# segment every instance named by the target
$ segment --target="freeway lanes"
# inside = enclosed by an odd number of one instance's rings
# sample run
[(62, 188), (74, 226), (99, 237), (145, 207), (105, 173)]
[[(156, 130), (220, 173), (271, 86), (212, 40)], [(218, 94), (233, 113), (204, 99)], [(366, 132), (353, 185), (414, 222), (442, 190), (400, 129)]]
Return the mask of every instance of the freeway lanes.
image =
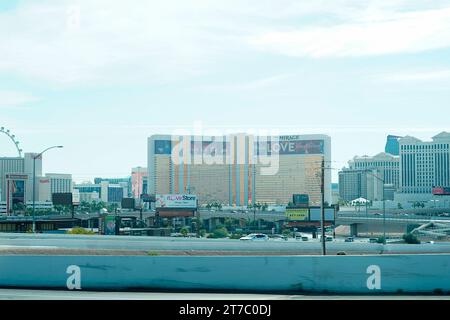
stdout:
[[(29, 248), (48, 247), (70, 249), (81, 249), (100, 250), (104, 249), (115, 250), (164, 252), (165, 251), (212, 252), (219, 254), (223, 252), (242, 254), (246, 252), (265, 254), (302, 254), (311, 255), (320, 254), (321, 248), (319, 240), (306, 241), (283, 241), (271, 240), (263, 242), (246, 242), (238, 240), (222, 239), (150, 237), (116, 236), (102, 236), (94, 235), (90, 236), (76, 235), (36, 234), (13, 234), (1, 233), (0, 238), (0, 255), (2, 248), (14, 247)], [(409, 253), (450, 253), (450, 243), (422, 244), (418, 245), (398, 244), (388, 244), (383, 246), (382, 244), (357, 242), (349, 243), (335, 241), (326, 243), (329, 254), (335, 254), (341, 250), (349, 254)]]
[(440, 295), (441, 296), (396, 295), (392, 296), (386, 295), (357, 296), (353, 295), (291, 295), (269, 294), (256, 294), (247, 293), (243, 294), (235, 293), (187, 293), (165, 292), (109, 292), (85, 291), (38, 290), (20, 289), (0, 289), (0, 300), (225, 300), (230, 301), (237, 300), (241, 301), (250, 300), (450, 300), (450, 296)]

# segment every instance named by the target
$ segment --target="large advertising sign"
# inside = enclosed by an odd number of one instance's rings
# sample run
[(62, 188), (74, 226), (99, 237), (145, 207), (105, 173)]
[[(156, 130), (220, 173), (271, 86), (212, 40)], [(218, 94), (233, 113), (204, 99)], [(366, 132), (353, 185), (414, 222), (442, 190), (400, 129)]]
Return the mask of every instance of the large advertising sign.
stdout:
[(293, 197), (293, 203), (295, 206), (304, 207), (308, 207), (309, 205), (309, 195), (307, 194), (294, 194)]
[(432, 190), (432, 194), (435, 195), (450, 195), (450, 187), (434, 187)]
[(155, 150), (155, 154), (159, 154), (170, 155), (171, 153), (172, 148), (172, 144), (171, 140), (156, 140), (154, 141), (155, 145), (154, 146)]
[(53, 205), (59, 205), (68, 206), (73, 204), (73, 200), (72, 193), (53, 193), (52, 195), (52, 199)]
[(258, 141), (257, 146), (257, 151), (259, 155), (269, 155), (273, 154), (286, 155), (296, 155), (319, 154), (324, 154), (324, 140), (291, 140), (283, 139), (284, 136), (280, 136), (278, 141), (272, 141), (269, 139), (265, 141)]
[(19, 204), (25, 205), (25, 189), (26, 181), (29, 177), (27, 175), (15, 174), (7, 174), (6, 177), (7, 183), (6, 202), (6, 206), (7, 214), (9, 214), (17, 208), (18, 208)]
[(112, 215), (107, 215), (104, 219), (105, 223), (105, 227), (104, 232), (105, 235), (116, 235), (116, 217)]
[(196, 209), (197, 207), (197, 196), (189, 194), (157, 194), (156, 197), (155, 207), (158, 208), (168, 208), (168, 209), (172, 208), (177, 209), (175, 208)]
[(290, 221), (304, 221), (308, 220), (309, 216), (309, 212), (308, 209), (302, 209), (294, 208), (296, 209), (288, 208), (286, 210), (286, 218)]
[[(310, 208), (310, 220), (313, 221), (321, 221), (321, 208), (319, 207), (313, 207), (315, 208)], [(324, 209), (325, 217), (325, 221), (334, 221), (335, 219), (335, 209), (333, 208), (326, 208)]]
[(135, 200), (134, 198), (122, 198), (121, 203), (121, 207), (124, 209), (135, 209), (136, 205)]

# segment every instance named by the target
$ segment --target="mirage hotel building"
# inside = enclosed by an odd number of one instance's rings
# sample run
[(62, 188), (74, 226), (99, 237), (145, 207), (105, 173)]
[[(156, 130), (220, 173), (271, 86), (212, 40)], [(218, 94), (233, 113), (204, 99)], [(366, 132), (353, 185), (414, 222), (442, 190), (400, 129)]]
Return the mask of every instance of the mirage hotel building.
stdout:
[[(186, 193), (197, 194), (200, 204), (217, 202), (227, 205), (243, 206), (254, 203), (262, 203), (286, 205), (292, 198), (292, 194), (309, 194), (311, 205), (319, 205), (320, 201), (322, 159), (324, 159), (326, 168), (331, 160), (331, 138), (326, 135), (289, 135), (268, 137), (245, 134), (232, 134), (224, 136), (190, 136), (154, 135), (148, 138), (148, 190), (150, 194), (171, 194)], [(331, 204), (331, 170), (324, 170), (325, 201)]]

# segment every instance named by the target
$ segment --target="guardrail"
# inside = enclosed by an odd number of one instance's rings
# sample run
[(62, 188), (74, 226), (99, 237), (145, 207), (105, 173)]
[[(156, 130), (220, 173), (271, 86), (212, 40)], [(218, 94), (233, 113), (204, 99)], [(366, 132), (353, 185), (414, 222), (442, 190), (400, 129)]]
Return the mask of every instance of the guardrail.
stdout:
[(450, 255), (415, 255), (359, 256), (206, 256), (198, 257), (154, 256), (0, 256), (0, 287), (31, 288), (54, 288), (72, 290), (165, 290), (210, 291), (276, 292), (358, 294), (409, 293), (450, 293)]

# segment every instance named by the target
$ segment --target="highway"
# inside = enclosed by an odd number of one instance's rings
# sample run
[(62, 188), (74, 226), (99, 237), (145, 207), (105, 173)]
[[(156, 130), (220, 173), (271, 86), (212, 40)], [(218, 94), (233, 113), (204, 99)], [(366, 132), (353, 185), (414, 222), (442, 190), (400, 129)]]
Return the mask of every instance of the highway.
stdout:
[(225, 300), (229, 301), (262, 300), (450, 300), (450, 296), (442, 295), (437, 296), (433, 295), (367, 295), (363, 296), (359, 295), (310, 295), (256, 294), (247, 293), (243, 294), (237, 293), (195, 293), (153, 292), (111, 292), (77, 291), (47, 290), (13, 289), (0, 289), (0, 300)]
[[(306, 241), (294, 240), (286, 241), (282, 240), (256, 241), (245, 241), (226, 239), (185, 238), (157, 237), (120, 236), (76, 235), (42, 234), (15, 234), (1, 233), (0, 238), (0, 254), (2, 249), (15, 248), (45, 248), (82, 249), (97, 250), (101, 249), (156, 252), (173, 251), (198, 252), (206, 251), (219, 253), (223, 252), (230, 252), (243, 253), (248, 252), (265, 254), (269, 253), (284, 254), (321, 254), (321, 245), (317, 239)], [(342, 241), (326, 242), (329, 254), (335, 254), (340, 251), (350, 254), (404, 253), (450, 253), (450, 243), (443, 243), (412, 245), (408, 244), (390, 244), (384, 245), (375, 243), (361, 242), (346, 243)]]

